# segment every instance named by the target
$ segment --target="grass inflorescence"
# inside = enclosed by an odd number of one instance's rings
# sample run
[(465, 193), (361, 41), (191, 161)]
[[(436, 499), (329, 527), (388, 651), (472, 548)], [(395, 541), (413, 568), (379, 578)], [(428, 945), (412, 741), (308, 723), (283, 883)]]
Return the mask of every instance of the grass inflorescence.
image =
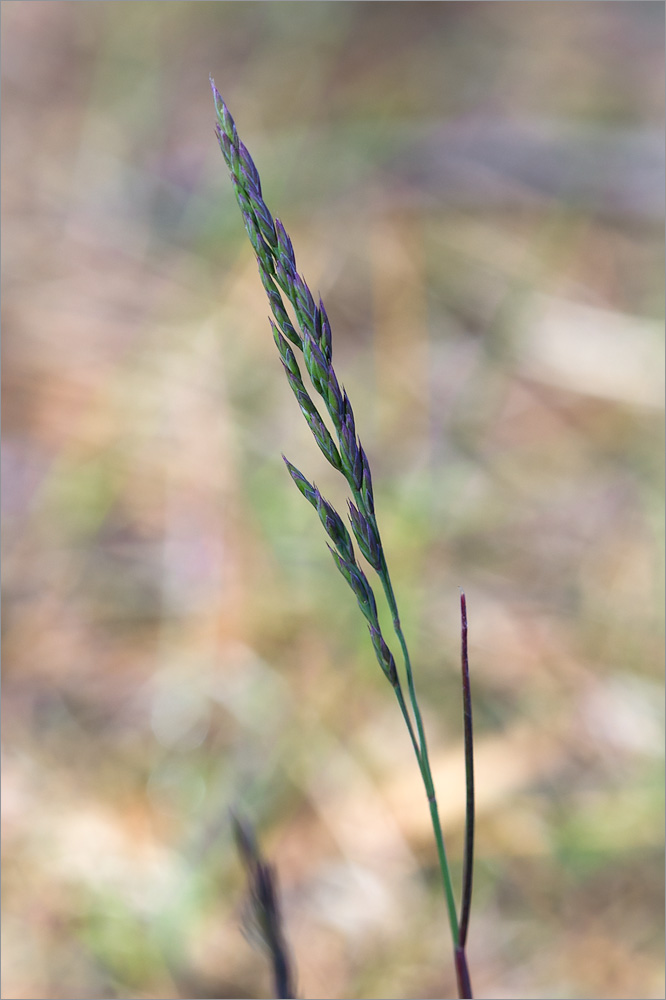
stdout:
[[(377, 521), (369, 460), (359, 438), (351, 403), (334, 370), (331, 326), (321, 297), (316, 300), (298, 269), (292, 242), (280, 220), (272, 216), (263, 198), (260, 176), (250, 154), (240, 138), (230, 112), (211, 79), (218, 121), (216, 132), (248, 234), (257, 259), (260, 277), (270, 303), (272, 332), (288, 382), (314, 438), (326, 460), (345, 478), (351, 495), (348, 501), (349, 529), (337, 511), (312, 482), (283, 455), (285, 464), (297, 488), (316, 510), (329, 540), (328, 546), (337, 567), (351, 589), (365, 619), (378, 663), (394, 691), (414, 749), (428, 801), (451, 930), (460, 998), (472, 996), (465, 951), (471, 892), (473, 812), (472, 742), (466, 638), (467, 624), (464, 594), (461, 599), (463, 642), (462, 657), (468, 802), (463, 897), (459, 921), (442, 831), (423, 722), (415, 688), (413, 671)], [(378, 578), (391, 614), (392, 624), (402, 660), (407, 697), (394, 655), (380, 626), (375, 593), (366, 573), (357, 561), (352, 534), (359, 550)], [(322, 406), (335, 429), (333, 437), (321, 413)], [(311, 388), (306, 388), (301, 366), (305, 369)], [(291, 307), (297, 323), (292, 322), (286, 303)]]

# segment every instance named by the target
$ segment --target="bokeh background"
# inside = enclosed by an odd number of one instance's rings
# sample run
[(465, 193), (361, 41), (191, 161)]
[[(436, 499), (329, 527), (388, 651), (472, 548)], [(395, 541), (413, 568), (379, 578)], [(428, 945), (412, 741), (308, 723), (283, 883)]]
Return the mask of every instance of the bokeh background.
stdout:
[(477, 996), (497, 998), (663, 997), (663, 529), (664, 7), (660, 2), (347, 3), (312, 2), (4, 2), (2, 7), (4, 775), (3, 998), (269, 997), (267, 962), (243, 935), (244, 879), (228, 826), (230, 805), (249, 816), (279, 874), (286, 924), (304, 998), (455, 996), (446, 918), (421, 782), (392, 694), (379, 671), (358, 608), (327, 554), (320, 524), (284, 471), (283, 451), (341, 508), (345, 494), (313, 443), (281, 371), (267, 321), (267, 305), (213, 131), (212, 72), (261, 171), (267, 202), (292, 234), (300, 267), (332, 318), (338, 376), (348, 389), (374, 473), (379, 518), (413, 655), (454, 873), (460, 875), (464, 799), (459, 679), (458, 587), (467, 591), (477, 741), (478, 842), (469, 956)]

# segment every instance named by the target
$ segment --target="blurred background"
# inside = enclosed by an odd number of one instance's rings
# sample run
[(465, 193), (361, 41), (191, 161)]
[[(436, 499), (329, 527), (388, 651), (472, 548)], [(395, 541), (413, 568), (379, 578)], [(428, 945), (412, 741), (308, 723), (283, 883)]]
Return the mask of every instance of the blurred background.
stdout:
[(3, 2), (2, 62), (4, 691), (3, 988), (4, 998), (210, 998), (271, 996), (267, 963), (244, 936), (244, 878), (228, 825), (231, 805), (249, 817), (278, 873), (301, 997), (438, 998), (455, 996), (449, 936), (425, 798), (400, 714), (376, 662), (356, 603), (330, 560), (319, 521), (284, 472), (282, 451), (343, 511), (345, 493), (310, 437), (281, 370), (267, 321), (268, 307), (213, 131), (212, 73), (260, 170), (268, 206), (285, 222), (306, 280), (322, 295), (333, 325), (337, 374), (349, 392), (374, 476), (379, 519), (413, 656), (454, 876), (460, 877), (464, 796), (459, 668), (459, 587), (467, 592), (477, 745), (478, 839), (469, 956), (476, 996), (494, 998), (663, 997), (663, 530), (664, 8), (660, 2), (363, 3), (15, 2)]

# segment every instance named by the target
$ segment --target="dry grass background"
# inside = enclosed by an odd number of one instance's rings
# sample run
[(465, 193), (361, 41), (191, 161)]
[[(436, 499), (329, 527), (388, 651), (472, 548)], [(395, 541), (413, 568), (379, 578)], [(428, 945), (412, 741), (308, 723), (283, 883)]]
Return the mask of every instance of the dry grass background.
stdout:
[(445, 915), (417, 768), (356, 608), (326, 553), (320, 527), (282, 468), (281, 450), (339, 501), (282, 375), (266, 319), (267, 307), (213, 133), (212, 72), (262, 173), (267, 203), (287, 223), (301, 267), (333, 319), (338, 373), (348, 388), (374, 472), (379, 517), (414, 657), (452, 861), (459, 869), (463, 801), (458, 649), (458, 586), (467, 590), (478, 747), (478, 861), (468, 954), (478, 997), (658, 997), (663, 995), (663, 4), (650, 2), (404, 3), (54, 3), (2, 4), (4, 679), (3, 990), (4, 998), (268, 996), (267, 969), (240, 933), (242, 881), (226, 812), (231, 803), (251, 814), (278, 869), (302, 997), (441, 997), (454, 995)]

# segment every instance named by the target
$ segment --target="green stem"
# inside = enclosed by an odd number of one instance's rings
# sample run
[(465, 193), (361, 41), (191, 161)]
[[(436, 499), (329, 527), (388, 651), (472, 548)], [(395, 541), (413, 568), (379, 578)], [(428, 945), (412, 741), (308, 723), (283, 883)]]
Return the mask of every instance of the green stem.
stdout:
[(416, 694), (410, 658), (403, 631), (401, 626), (394, 594), (388, 570), (385, 565), (380, 575), (384, 589), (393, 617), (394, 629), (402, 650), (411, 704), (418, 734), (420, 749), (417, 758), (428, 801), (442, 879), (446, 900), (451, 931), (454, 945), (458, 943), (459, 931), (456, 905), (445, 847), (430, 764), (424, 725)]
[(410, 700), (418, 734), (419, 749), (415, 746), (415, 751), (428, 801), (447, 907), (454, 947), (459, 943), (459, 928), (456, 905), (445, 847), (428, 753), (425, 731), (415, 689), (412, 667), (406, 642), (401, 625), (395, 597), (386, 562), (382, 554), (382, 566), (379, 574), (392, 616), (394, 630), (401, 646), (407, 679)]
[[(410, 658), (400, 619), (388, 568), (380, 540), (381, 563), (378, 572), (392, 617), (393, 627), (401, 647), (407, 680), (410, 701), (418, 735), (418, 741), (399, 682), (394, 688), (408, 729), (427, 796), (443, 885), (454, 948), (459, 944), (459, 926), (450, 870), (447, 858), (428, 753), (425, 731), (416, 693)], [(356, 488), (353, 482), (347, 479), (358, 506), (364, 506), (360, 493)], [(372, 516), (372, 521), (378, 540), (380, 537), (376, 517)]]
[(411, 717), (407, 706), (399, 679), (393, 684), (395, 694), (397, 699), (405, 722), (407, 727), (417, 760), (421, 770), (421, 750), (414, 729)]

